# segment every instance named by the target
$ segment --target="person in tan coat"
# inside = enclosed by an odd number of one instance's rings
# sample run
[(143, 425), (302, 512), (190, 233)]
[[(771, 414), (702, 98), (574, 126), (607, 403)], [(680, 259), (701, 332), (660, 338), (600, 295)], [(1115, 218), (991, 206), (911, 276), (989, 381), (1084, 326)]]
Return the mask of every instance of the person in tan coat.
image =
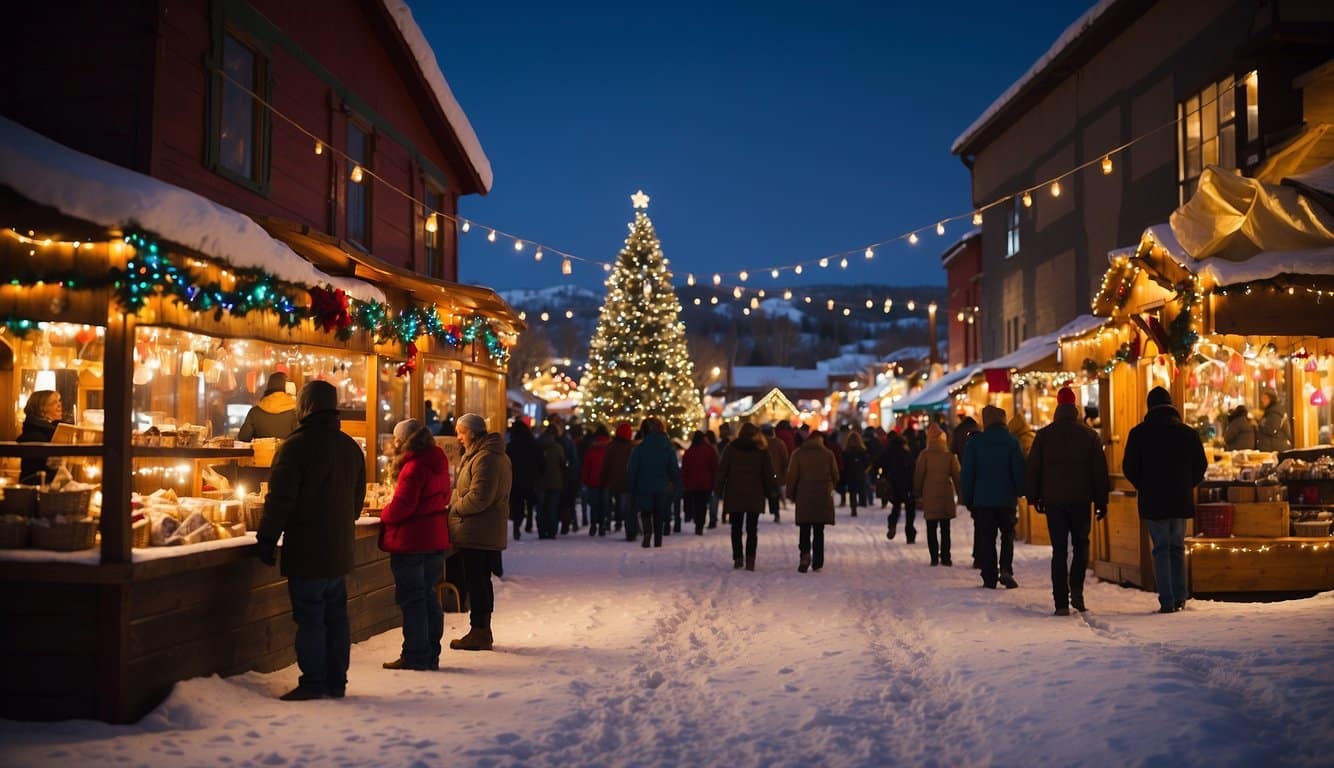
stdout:
[(826, 449), (819, 433), (812, 433), (813, 439), (808, 438), (792, 453), (786, 473), (786, 495), (795, 502), (795, 520), (799, 528), (799, 572), (805, 573), (810, 566), (818, 573), (823, 568), (823, 526), (835, 524), (835, 513), (832, 494), (839, 481), (839, 471), (832, 452)]
[(928, 431), (927, 447), (917, 459), (914, 475), (914, 490), (927, 522), (928, 549), (932, 566), (942, 565), (951, 567), (950, 544), (950, 520), (956, 516), (957, 496), (961, 484), (959, 459), (950, 451), (943, 432), (933, 424)]
[(1022, 411), (1017, 408), (1007, 425), (1009, 432), (1018, 440), (1022, 454), (1027, 459), (1037, 434), (1027, 421)]
[(488, 431), (485, 420), (477, 414), (467, 413), (456, 421), (456, 432), (464, 451), (457, 474), (449, 509), (449, 536), (463, 567), (470, 608), (470, 632), (450, 642), (451, 649), (475, 651), (492, 649), (491, 615), (494, 607), (494, 595), (491, 582), (493, 567), (508, 543), (507, 526), (512, 475), (512, 466), (506, 453), (503, 437), (500, 433)]

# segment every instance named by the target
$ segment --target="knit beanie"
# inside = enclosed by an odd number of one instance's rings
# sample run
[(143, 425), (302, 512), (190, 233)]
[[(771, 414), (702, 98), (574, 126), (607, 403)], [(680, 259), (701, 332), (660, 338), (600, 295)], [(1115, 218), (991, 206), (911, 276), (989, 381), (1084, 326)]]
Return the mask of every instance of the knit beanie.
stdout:
[(1006, 414), (1004, 410), (998, 407), (988, 405), (984, 408), (982, 414), (983, 426), (1004, 425), (1006, 421)]
[(456, 427), (462, 427), (466, 429), (474, 436), (486, 435), (487, 431), (486, 422), (482, 417), (474, 413), (465, 413), (456, 421)]
[(393, 435), (396, 440), (400, 442), (407, 442), (421, 427), (420, 422), (412, 417), (401, 421), (396, 424), (393, 430)]
[(1147, 408), (1150, 409), (1165, 405), (1172, 405), (1172, 399), (1169, 391), (1160, 386), (1156, 386), (1148, 394), (1146, 400)]
[(1057, 392), (1057, 399), (1058, 405), (1074, 405), (1076, 402), (1076, 397), (1073, 391), (1068, 386), (1064, 386)]

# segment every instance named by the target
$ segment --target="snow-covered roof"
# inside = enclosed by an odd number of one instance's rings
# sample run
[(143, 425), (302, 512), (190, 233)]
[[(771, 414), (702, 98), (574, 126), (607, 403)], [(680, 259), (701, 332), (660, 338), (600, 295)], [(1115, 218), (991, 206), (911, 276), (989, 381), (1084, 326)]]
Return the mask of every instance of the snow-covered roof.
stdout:
[(851, 374), (860, 373), (870, 366), (875, 365), (879, 360), (876, 355), (861, 353), (850, 353), (816, 362), (816, 366), (820, 371), (830, 374)]
[(776, 366), (743, 366), (732, 368), (732, 386), (736, 389), (758, 389), (764, 387), (783, 387), (796, 390), (822, 390), (828, 387), (828, 372), (816, 369), (800, 369)]
[(493, 183), (493, 172), (489, 161), (467, 116), (455, 98), (441, 70), (434, 52), (412, 15), (411, 11), (404, 0), (382, 0), (384, 6), (410, 50), (438, 105), (456, 136), (468, 161), (474, 170), (484, 192), (489, 192)]
[(1068, 27), (1063, 32), (1043, 56), (1039, 57), (1026, 73), (1012, 84), (962, 133), (957, 137), (951, 146), (951, 152), (957, 154), (981, 132), (1014, 98), (1047, 69), (1056, 58), (1069, 49), (1114, 5), (1121, 0), (1101, 0)]
[[(1213, 285), (1228, 286), (1273, 278), (1281, 274), (1334, 276), (1334, 247), (1297, 251), (1268, 251), (1259, 253), (1243, 261), (1231, 261), (1220, 258), (1195, 259), (1181, 246), (1169, 225), (1164, 223), (1147, 227), (1141, 239), (1152, 238), (1175, 263)], [(1115, 262), (1118, 257), (1134, 256), (1136, 248), (1120, 248), (1109, 252), (1109, 262)]]
[(163, 239), (226, 262), (235, 267), (261, 268), (282, 280), (303, 285), (330, 284), (363, 301), (386, 301), (381, 289), (360, 280), (327, 275), (274, 238), (249, 217), (188, 190), (71, 149), (6, 118), (0, 117), (0, 183), (38, 204), (53, 207), (67, 215), (102, 226), (141, 229)]
[(916, 393), (894, 403), (893, 410), (898, 411), (921, 410), (936, 408), (945, 403), (954, 392), (970, 383), (983, 369), (983, 365), (971, 365), (947, 374)]
[(958, 254), (966, 243), (973, 238), (981, 235), (982, 231), (981, 227), (973, 227), (964, 233), (945, 250), (941, 257), (943, 265), (948, 265), (951, 260)]
[(899, 348), (883, 356), (882, 358), (884, 362), (895, 362), (907, 360), (921, 360), (930, 357), (930, 348), (926, 346), (913, 346), (911, 347)]
[(1080, 336), (1109, 322), (1108, 318), (1099, 317), (1091, 315), (1081, 315), (1054, 332), (1025, 340), (1018, 348), (1008, 354), (982, 364), (983, 369), (1024, 370), (1040, 363), (1049, 357), (1059, 353), (1060, 339)]

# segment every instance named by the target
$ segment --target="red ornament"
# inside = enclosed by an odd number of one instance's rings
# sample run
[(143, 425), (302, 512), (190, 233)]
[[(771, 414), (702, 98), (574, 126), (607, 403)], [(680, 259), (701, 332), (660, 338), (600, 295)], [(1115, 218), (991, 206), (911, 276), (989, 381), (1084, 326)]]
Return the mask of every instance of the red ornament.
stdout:
[(1310, 405), (1318, 407), (1322, 407), (1326, 405), (1328, 401), (1324, 393), (1323, 388), (1317, 387), (1310, 397)]
[(1240, 374), (1244, 372), (1244, 360), (1241, 354), (1237, 353), (1233, 353), (1228, 362), (1228, 370), (1234, 374)]
[(81, 347), (96, 338), (96, 333), (91, 329), (83, 329), (76, 333), (74, 339)]
[(342, 331), (350, 327), (353, 322), (349, 312), (349, 304), (347, 294), (341, 289), (330, 289), (315, 287), (309, 290), (312, 302), (311, 311), (316, 323), (326, 332), (338, 330)]
[(399, 365), (396, 371), (396, 376), (401, 378), (409, 375), (416, 370), (418, 358), (418, 350), (414, 342), (408, 342), (405, 348), (407, 354), (407, 358), (403, 363)]

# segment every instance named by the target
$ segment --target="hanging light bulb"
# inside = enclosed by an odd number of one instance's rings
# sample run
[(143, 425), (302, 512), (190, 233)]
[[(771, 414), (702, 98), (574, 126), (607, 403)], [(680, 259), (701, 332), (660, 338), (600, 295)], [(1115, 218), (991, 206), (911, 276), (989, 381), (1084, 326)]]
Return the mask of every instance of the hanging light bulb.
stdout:
[(534, 260), (539, 263), (542, 259), (544, 254), (542, 247), (538, 247), (534, 254)]
[(524, 247), (523, 241), (516, 239), (514, 243), (514, 248), (516, 252), (521, 252)]
[(496, 240), (496, 233), (494, 229), (491, 229), (487, 237), (488, 242), (494, 243)]
[(609, 263), (604, 263), (603, 266), (604, 272), (608, 272), (608, 273), (612, 271), (612, 265)]
[(803, 273), (804, 269), (802, 265), (798, 265), (794, 267), (794, 273), (798, 275)]
[(956, 320), (959, 322), (963, 322), (965, 317), (964, 313), (961, 311), (956, 314)]
[(828, 258), (821, 258), (818, 263), (821, 268), (827, 268), (829, 263)]
[(1059, 197), (1061, 194), (1061, 187), (1059, 181), (1053, 181), (1050, 187), (1050, 192), (1053, 197)]
[(425, 226), (425, 231), (429, 233), (434, 233), (438, 231), (437, 215), (433, 212), (426, 217)]
[(568, 275), (572, 274), (572, 261), (567, 257), (562, 260), (561, 270), (563, 275)]
[(693, 274), (687, 274), (687, 286), (695, 286), (695, 278)]
[(568, 309), (565, 313), (565, 317), (568, 319), (572, 319), (574, 315), (573, 311)]
[(809, 295), (804, 297), (804, 302), (808, 304), (812, 303), (812, 299)]
[(733, 292), (733, 296), (735, 299), (739, 299), (742, 297), (743, 293), (742, 289), (739, 286), (734, 288)]
[(745, 307), (744, 309), (743, 307), (743, 315), (748, 316), (751, 314), (751, 310), (749, 307)]
[(909, 300), (906, 305), (907, 310), (910, 312), (915, 311), (915, 301)]
[(785, 289), (783, 295), (784, 300), (791, 300), (793, 294), (790, 289)]
[(721, 285), (721, 278), (720, 274), (714, 273), (712, 280), (714, 285)]
[(748, 271), (742, 270), (739, 274), (739, 278), (742, 282), (746, 282), (749, 276)]
[(717, 305), (719, 300), (717, 296), (712, 296), (709, 302), (713, 305)]
[(873, 300), (869, 299), (867, 299), (865, 303), (866, 308), (868, 309), (872, 309), (874, 304)]
[(893, 305), (892, 299), (886, 299), (884, 303), (883, 309), (884, 313), (888, 314), (891, 310)]
[(936, 232), (938, 236), (944, 236), (945, 232), (944, 222), (938, 222), (936, 226)]
[(909, 243), (914, 245), (919, 242), (919, 236), (914, 232), (910, 234), (908, 239)]
[(752, 297), (750, 304), (750, 309), (759, 309), (759, 301), (757, 297)]
[(541, 313), (540, 318), (542, 322), (547, 322), (549, 319), (549, 313), (545, 311)]
[(1028, 208), (1032, 208), (1033, 201), (1031, 195), (1028, 191), (1025, 191), (1022, 196), (1021, 200), (1024, 207)]
[(324, 144), (319, 140), (314, 141), (314, 153), (318, 156), (323, 154), (324, 148)]
[(1113, 171), (1113, 162), (1110, 155), (1105, 155), (1101, 162), (1101, 168), (1103, 175), (1110, 175)]
[(360, 184), (363, 180), (364, 175), (363, 170), (359, 164), (354, 164), (350, 174), (350, 180), (354, 183)]
[(875, 256), (874, 251), (870, 246), (865, 249), (864, 255), (867, 260), (871, 259)]
[(466, 233), (470, 230), (471, 226), (469, 221), (464, 220), (461, 225), (461, 231)]
[(850, 316), (851, 310), (852, 309), (844, 307), (843, 311), (843, 315), (846, 316)]
[(693, 301), (694, 305), (696, 306), (700, 306), (702, 302), (700, 297), (695, 297)]
[(983, 214), (979, 211), (973, 213), (972, 218), (972, 224), (975, 226), (981, 226), (983, 223)]
[(845, 269), (846, 269), (848, 265), (848, 261), (845, 257), (840, 260), (840, 268)]
[(827, 308), (829, 311), (833, 311), (835, 307), (835, 303), (833, 299), (829, 299), (827, 302)]

